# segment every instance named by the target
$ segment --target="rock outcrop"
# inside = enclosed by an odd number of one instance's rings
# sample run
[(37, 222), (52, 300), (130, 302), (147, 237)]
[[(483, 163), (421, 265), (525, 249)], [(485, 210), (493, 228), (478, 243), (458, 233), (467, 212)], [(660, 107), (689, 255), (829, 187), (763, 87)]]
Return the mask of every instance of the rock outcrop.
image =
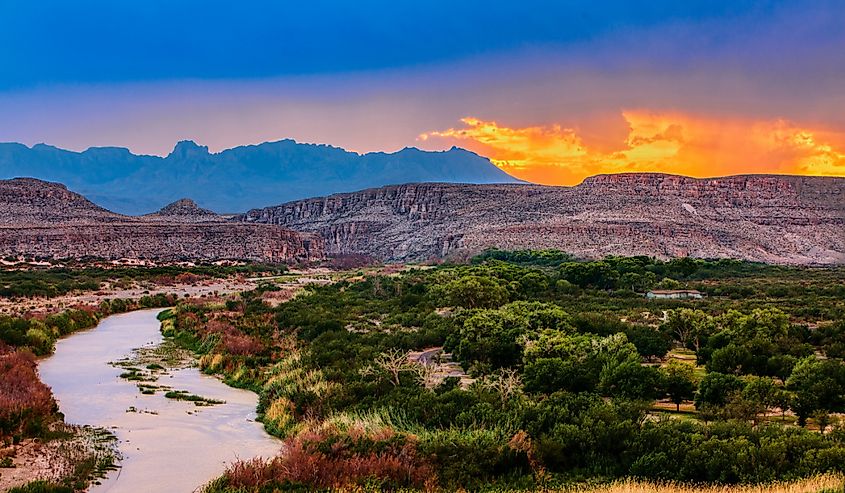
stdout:
[(212, 211), (199, 207), (193, 200), (186, 198), (182, 198), (164, 207), (155, 213), (142, 216), (146, 219), (159, 221), (192, 222), (208, 222), (221, 221), (223, 218)]
[(58, 259), (90, 257), (108, 259), (136, 258), (163, 261), (202, 260), (212, 261), (228, 259), (273, 262), (291, 262), (321, 259), (324, 255), (323, 242), (319, 236), (306, 233), (298, 233), (276, 225), (244, 224), (228, 222), (188, 200), (183, 200), (166, 207), (155, 215), (136, 217), (119, 215), (102, 208), (59, 184), (32, 179), (0, 180), (0, 255), (27, 255)]
[(491, 246), (505, 249), (554, 248), (592, 259), (609, 255), (645, 255), (666, 257), (734, 258), (782, 264), (845, 264), (845, 178), (757, 175), (702, 179), (660, 174), (622, 174), (595, 176), (572, 188), (531, 185), (466, 185), (430, 183), (393, 186), (291, 202), (273, 207), (252, 210), (236, 219), (243, 222), (273, 224), (322, 235), (329, 253), (365, 253), (387, 261), (418, 261), (477, 252)]
[(132, 218), (113, 213), (93, 203), (81, 195), (70, 191), (62, 184), (45, 182), (34, 178), (16, 178), (9, 180), (0, 180), (0, 222), (3, 226), (42, 224), (63, 224), (89, 222), (110, 222), (132, 220)]

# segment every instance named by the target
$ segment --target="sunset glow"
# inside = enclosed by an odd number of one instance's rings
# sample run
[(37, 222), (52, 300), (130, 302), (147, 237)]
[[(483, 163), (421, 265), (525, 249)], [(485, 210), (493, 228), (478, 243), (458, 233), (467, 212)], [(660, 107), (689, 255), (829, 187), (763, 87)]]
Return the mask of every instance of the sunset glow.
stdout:
[(750, 120), (738, 118), (712, 118), (675, 113), (665, 113), (642, 110), (628, 110), (621, 113), (628, 128), (627, 138), (618, 143), (618, 148), (603, 151), (586, 144), (578, 130), (557, 124), (540, 126), (513, 127), (497, 122), (468, 117), (462, 119), (463, 126), (424, 133), (418, 138), (422, 141), (436, 139), (462, 146), (489, 157), (496, 165), (516, 177), (537, 183), (561, 185), (577, 184), (588, 176), (605, 173), (634, 172), (660, 172), (705, 177), (750, 173), (795, 174), (839, 176), (845, 174), (845, 133), (803, 127), (786, 119), (768, 120)]

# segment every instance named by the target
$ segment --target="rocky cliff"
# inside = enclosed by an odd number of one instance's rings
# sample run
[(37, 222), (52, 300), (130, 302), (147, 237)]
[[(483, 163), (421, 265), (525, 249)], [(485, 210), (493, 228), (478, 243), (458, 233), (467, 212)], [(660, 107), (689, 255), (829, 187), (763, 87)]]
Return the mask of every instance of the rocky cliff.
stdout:
[(0, 180), (0, 255), (32, 255), (57, 259), (91, 257), (110, 259), (135, 258), (165, 261), (234, 259), (273, 262), (287, 262), (323, 259), (323, 241), (319, 236), (295, 232), (277, 225), (241, 224), (224, 221), (209, 211), (198, 208), (192, 201), (179, 201), (154, 215), (138, 217), (118, 215), (98, 206), (61, 185), (32, 179)]
[(845, 264), (845, 178), (754, 175), (707, 179), (698, 179), (662, 174), (620, 174), (591, 177), (576, 187), (555, 187), (531, 185), (466, 185), (425, 183), (386, 187), (286, 203), (278, 206), (252, 210), (236, 219), (243, 222), (273, 224), (322, 235), (329, 253), (365, 253), (390, 261), (415, 261), (474, 253), (491, 246), (505, 249), (554, 248), (591, 258), (614, 254), (666, 257), (689, 256), (707, 258), (726, 257), (785, 264)]

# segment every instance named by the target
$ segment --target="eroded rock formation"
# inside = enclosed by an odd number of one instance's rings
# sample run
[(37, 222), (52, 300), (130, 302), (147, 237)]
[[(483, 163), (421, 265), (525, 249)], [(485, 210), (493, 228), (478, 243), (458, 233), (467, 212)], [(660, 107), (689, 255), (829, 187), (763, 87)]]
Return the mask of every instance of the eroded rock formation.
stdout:
[(108, 259), (135, 258), (165, 261), (190, 260), (220, 260), (227, 259), (278, 262), (306, 261), (323, 258), (323, 241), (319, 236), (306, 233), (298, 233), (279, 226), (228, 222), (188, 201), (178, 201), (154, 215), (137, 217), (124, 216), (107, 211), (61, 185), (32, 179), (0, 180), (0, 255), (30, 255), (57, 259), (92, 257)]
[(490, 246), (506, 249), (555, 248), (593, 259), (612, 254), (666, 257), (687, 256), (707, 258), (726, 257), (785, 264), (845, 264), (845, 178), (754, 175), (707, 179), (698, 179), (662, 174), (620, 174), (591, 177), (578, 186), (421, 184), (391, 186), (286, 203), (278, 206), (252, 210), (236, 219), (243, 222), (273, 224), (322, 235), (329, 253), (361, 253), (392, 261), (416, 261), (477, 252)]

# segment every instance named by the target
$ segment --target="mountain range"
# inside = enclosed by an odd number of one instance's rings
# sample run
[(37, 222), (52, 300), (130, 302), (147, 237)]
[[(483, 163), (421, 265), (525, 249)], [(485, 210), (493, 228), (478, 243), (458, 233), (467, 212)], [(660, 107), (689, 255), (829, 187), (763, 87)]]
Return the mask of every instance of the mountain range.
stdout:
[(244, 260), (291, 263), (318, 260), (324, 257), (323, 240), (314, 234), (300, 233), (275, 225), (234, 223), (201, 208), (187, 198), (177, 201), (152, 214), (141, 216), (127, 216), (108, 211), (62, 185), (29, 178), (0, 180), (0, 256), (64, 259), (96, 258), (110, 260), (193, 261)]
[(686, 257), (739, 259), (779, 264), (829, 265), (845, 263), (845, 178), (774, 175), (744, 175), (704, 179), (656, 173), (627, 173), (589, 177), (574, 188), (523, 184), (473, 185), (426, 183), (391, 186), (296, 201), (250, 211), (234, 219), (244, 222), (270, 224), (322, 236), (328, 254), (364, 254), (388, 261), (418, 261), (471, 255), (491, 246), (508, 250), (550, 248), (568, 252), (582, 258), (601, 258), (607, 255), (644, 255), (662, 258)]
[(732, 258), (780, 264), (845, 265), (845, 178), (794, 176), (750, 175), (703, 179), (656, 174), (597, 175), (572, 188), (521, 184), (468, 184), (422, 183), (388, 186), (289, 202), (223, 218), (187, 199), (179, 200), (154, 213), (137, 216), (120, 215), (99, 206), (62, 185), (33, 179), (0, 180), (0, 257), (25, 255), (48, 258), (79, 258), (181, 260), (255, 260), (277, 262), (311, 261), (337, 255), (366, 256), (389, 262), (415, 262), (442, 259), (461, 259), (487, 248), (514, 249), (554, 248), (585, 258), (599, 258), (609, 255), (644, 255), (660, 257)]
[(393, 153), (381, 152), (362, 154), (327, 145), (303, 144), (288, 140), (241, 146), (215, 153), (191, 141), (180, 141), (167, 157), (134, 154), (124, 147), (94, 147), (80, 153), (42, 144), (31, 147), (16, 143), (0, 143), (0, 178), (31, 177), (63, 184), (111, 211), (133, 215), (150, 213), (182, 197), (191, 197), (202, 207), (221, 213), (243, 212), (250, 209), (304, 198), (386, 185), (419, 182), (475, 183), (479, 184), (519, 182), (483, 157), (466, 150), (454, 147), (446, 151), (431, 152), (409, 147)]

